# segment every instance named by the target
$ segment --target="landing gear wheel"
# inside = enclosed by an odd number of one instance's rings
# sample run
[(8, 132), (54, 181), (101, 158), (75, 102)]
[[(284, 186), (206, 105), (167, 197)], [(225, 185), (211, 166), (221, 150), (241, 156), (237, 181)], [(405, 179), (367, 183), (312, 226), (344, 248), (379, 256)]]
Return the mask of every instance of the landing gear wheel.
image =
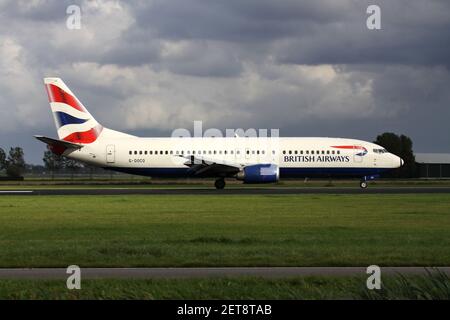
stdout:
[(218, 178), (215, 182), (215, 188), (218, 189), (224, 189), (225, 185), (225, 179), (221, 178), (219, 180)]
[(360, 182), (360, 186), (362, 189), (366, 189), (368, 185), (366, 181), (362, 181)]

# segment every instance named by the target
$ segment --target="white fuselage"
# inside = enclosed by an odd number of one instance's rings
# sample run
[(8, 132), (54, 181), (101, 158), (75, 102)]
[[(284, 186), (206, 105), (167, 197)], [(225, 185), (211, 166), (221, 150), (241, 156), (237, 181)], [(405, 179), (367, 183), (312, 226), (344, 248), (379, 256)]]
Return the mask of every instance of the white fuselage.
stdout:
[(348, 176), (360, 176), (375, 175), (387, 170), (401, 166), (402, 161), (399, 157), (387, 152), (381, 147), (375, 144), (361, 140), (337, 138), (244, 138), (240, 137), (228, 138), (141, 138), (117, 133), (109, 134), (88, 145), (79, 150), (70, 152), (65, 155), (71, 158), (109, 169), (135, 174), (153, 176), (185, 176), (189, 168), (185, 164), (191, 156), (212, 162), (233, 163), (243, 167), (254, 164), (275, 164), (280, 168), (280, 177)]

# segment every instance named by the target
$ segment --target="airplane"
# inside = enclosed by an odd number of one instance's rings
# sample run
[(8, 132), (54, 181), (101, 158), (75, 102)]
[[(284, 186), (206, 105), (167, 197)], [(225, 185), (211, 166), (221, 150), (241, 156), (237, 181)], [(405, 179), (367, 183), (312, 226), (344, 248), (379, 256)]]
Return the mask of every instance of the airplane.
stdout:
[(184, 177), (215, 178), (215, 188), (222, 190), (225, 186), (225, 178), (233, 178), (248, 184), (275, 183), (284, 178), (312, 178), (316, 177), (329, 178), (337, 177), (360, 178), (360, 188), (366, 189), (368, 181), (378, 178), (381, 173), (400, 167), (405, 163), (402, 159), (376, 144), (362, 140), (337, 138), (291, 137), (286, 138), (276, 137), (189, 137), (143, 138), (109, 129), (100, 124), (60, 78), (45, 78), (44, 82), (57, 130), (58, 139), (38, 135), (34, 137), (46, 144), (52, 152), (69, 158), (106, 169), (131, 174), (154, 177)]

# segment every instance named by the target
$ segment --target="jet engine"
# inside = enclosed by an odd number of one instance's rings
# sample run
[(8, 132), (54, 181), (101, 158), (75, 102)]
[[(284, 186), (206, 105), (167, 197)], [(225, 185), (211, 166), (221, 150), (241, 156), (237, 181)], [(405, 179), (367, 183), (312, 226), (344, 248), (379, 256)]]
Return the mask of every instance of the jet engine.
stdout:
[(257, 164), (255, 165), (250, 165), (243, 168), (236, 176), (237, 179), (242, 181), (245, 183), (253, 184), (262, 183), (273, 183), (279, 181), (279, 167), (274, 164)]

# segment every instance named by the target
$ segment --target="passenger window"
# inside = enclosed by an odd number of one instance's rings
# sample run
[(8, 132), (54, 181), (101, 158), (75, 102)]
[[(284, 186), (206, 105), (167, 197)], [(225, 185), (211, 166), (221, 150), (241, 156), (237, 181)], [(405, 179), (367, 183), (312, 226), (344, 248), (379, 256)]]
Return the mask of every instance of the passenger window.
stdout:
[(145, 151), (144, 154), (147, 155), (148, 153), (148, 151)]
[(139, 155), (142, 155), (143, 152), (141, 151), (139, 151)]
[(340, 151), (338, 149), (337, 154), (340, 154)]
[(129, 151), (129, 155), (132, 155), (132, 151)]
[(314, 151), (312, 149), (311, 154), (314, 154)]
[(283, 150), (283, 154), (286, 154), (286, 152), (287, 151)]

